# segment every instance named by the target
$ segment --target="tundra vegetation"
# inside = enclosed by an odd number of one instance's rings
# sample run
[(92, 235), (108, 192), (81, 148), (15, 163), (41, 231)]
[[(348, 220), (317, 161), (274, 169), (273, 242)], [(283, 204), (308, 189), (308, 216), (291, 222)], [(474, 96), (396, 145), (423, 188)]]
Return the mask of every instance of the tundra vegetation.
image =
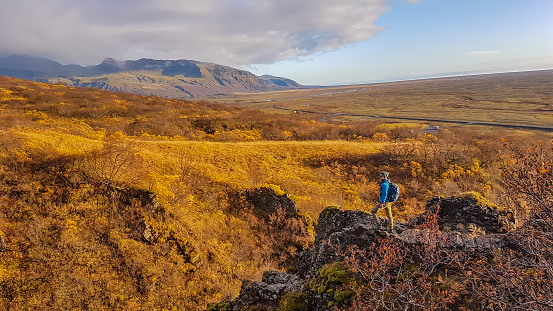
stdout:
[[(323, 122), (308, 115), (276, 115), (201, 101), (187, 101), (78, 88), (0, 77), (0, 310), (60, 310), (203, 310), (209, 303), (236, 297), (243, 279), (260, 279), (263, 270), (276, 269), (283, 271), (290, 269), (293, 258), (314, 240), (313, 224), (324, 207), (335, 205), (347, 209), (370, 210), (378, 193), (378, 172), (386, 169), (401, 188), (401, 197), (393, 209), (398, 220), (409, 220), (422, 212), (429, 197), (474, 191), (498, 205), (514, 207), (530, 224), (519, 238), (528, 241), (526, 256), (514, 259), (499, 253), (482, 262), (473, 263), (471, 273), (475, 291), (494, 301), (527, 291), (536, 297), (533, 305), (550, 296), (551, 268), (552, 171), (551, 138), (544, 134), (518, 131), (506, 132), (458, 128), (428, 134), (420, 124), (387, 125), (376, 122)], [(233, 200), (233, 194), (257, 187), (268, 187), (278, 194), (288, 194), (306, 221), (296, 221), (276, 214), (264, 219), (255, 214), (249, 202)], [(361, 286), (355, 306), (369, 310), (375, 298)], [(422, 252), (435, 260), (442, 260), (441, 253)], [(291, 294), (287, 299), (301, 305), (301, 300)], [(427, 292), (439, 296), (442, 292), (432, 287)], [(349, 290), (336, 299), (352, 298)], [(391, 291), (380, 299), (401, 294)], [(521, 308), (530, 302), (520, 299)], [(383, 260), (383, 264), (394, 265), (398, 263)], [(422, 282), (432, 280), (413, 276)], [(517, 295), (508, 299), (519, 302)]]
[[(502, 164), (499, 184), (504, 188), (501, 203), (509, 208), (508, 213), (514, 213), (520, 220), (516, 228), (503, 237), (507, 247), (494, 248), (485, 251), (468, 248), (443, 248), (448, 242), (439, 225), (439, 205), (435, 211), (423, 214), (421, 223), (415, 226), (422, 234), (418, 236), (415, 244), (408, 245), (392, 238), (381, 238), (376, 245), (364, 251), (354, 250), (342, 252), (349, 268), (357, 273), (359, 279), (353, 287), (357, 295), (348, 310), (551, 310), (553, 306), (553, 241), (551, 233), (553, 222), (553, 149), (552, 144), (539, 141), (528, 149), (518, 149), (506, 143), (504, 147), (509, 151)], [(482, 206), (488, 206), (492, 203), (470, 194)]]
[(268, 111), (275, 111), (274, 106), (299, 111), (326, 112), (325, 118), (332, 120), (367, 120), (367, 118), (359, 115), (378, 116), (390, 116), (412, 118), (424, 118), (472, 122), (476, 121), (519, 125), (524, 126), (541, 126), (550, 127), (553, 123), (553, 93), (550, 86), (553, 82), (553, 70), (455, 77), (361, 85), (338, 86), (312, 89), (297, 89), (284, 92), (273, 92), (234, 94), (220, 97), (215, 96), (210, 98), (215, 102)]

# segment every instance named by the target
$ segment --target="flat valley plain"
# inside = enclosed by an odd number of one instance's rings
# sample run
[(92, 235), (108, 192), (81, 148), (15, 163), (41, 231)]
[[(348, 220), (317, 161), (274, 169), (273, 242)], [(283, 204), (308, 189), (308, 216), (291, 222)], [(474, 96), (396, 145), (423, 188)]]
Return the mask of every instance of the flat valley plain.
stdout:
[(553, 127), (553, 70), (466, 76), (383, 83), (327, 87), (317, 87), (294, 90), (251, 94), (243, 93), (224, 96), (210, 97), (208, 101), (270, 112), (290, 113), (293, 111), (307, 113), (320, 112), (319, 119), (326, 121), (359, 121), (378, 120), (372, 116), (384, 117), (415, 118), (448, 120), (466, 122), (483, 122), (522, 126)]

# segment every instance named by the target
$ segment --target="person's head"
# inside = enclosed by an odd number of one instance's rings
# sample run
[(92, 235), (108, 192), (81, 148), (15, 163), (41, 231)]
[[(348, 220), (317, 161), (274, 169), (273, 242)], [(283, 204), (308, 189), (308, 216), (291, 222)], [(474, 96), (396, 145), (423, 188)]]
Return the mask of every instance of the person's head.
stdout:
[(383, 179), (388, 179), (389, 175), (389, 173), (385, 171), (382, 171), (379, 176), (380, 176), (381, 181)]

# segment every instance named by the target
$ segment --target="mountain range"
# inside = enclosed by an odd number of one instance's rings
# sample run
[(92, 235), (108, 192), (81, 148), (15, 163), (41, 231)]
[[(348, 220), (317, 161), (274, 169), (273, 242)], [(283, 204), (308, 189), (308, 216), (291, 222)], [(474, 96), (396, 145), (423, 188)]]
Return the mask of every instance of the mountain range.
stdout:
[(145, 59), (120, 61), (112, 58), (107, 58), (99, 64), (94, 66), (64, 65), (49, 59), (18, 55), (0, 58), (0, 75), (41, 82), (62, 83), (69, 86), (88, 87), (94, 87), (112, 91), (128, 92), (144, 95), (154, 95), (166, 97), (184, 98), (241, 92), (258, 92), (302, 88), (300, 84), (290, 79), (267, 75), (259, 76), (247, 71), (217, 64), (188, 60), (165, 60)]

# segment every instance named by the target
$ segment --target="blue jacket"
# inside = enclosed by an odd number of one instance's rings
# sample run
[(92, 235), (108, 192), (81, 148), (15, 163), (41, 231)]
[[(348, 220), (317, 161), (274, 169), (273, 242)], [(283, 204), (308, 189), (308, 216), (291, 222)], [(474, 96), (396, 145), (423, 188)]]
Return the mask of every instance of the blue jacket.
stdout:
[(386, 179), (384, 180), (383, 181), (381, 185), (380, 194), (380, 195), (379, 199), (380, 203), (385, 203), (387, 202), (387, 198), (389, 186), (389, 181), (390, 180)]

